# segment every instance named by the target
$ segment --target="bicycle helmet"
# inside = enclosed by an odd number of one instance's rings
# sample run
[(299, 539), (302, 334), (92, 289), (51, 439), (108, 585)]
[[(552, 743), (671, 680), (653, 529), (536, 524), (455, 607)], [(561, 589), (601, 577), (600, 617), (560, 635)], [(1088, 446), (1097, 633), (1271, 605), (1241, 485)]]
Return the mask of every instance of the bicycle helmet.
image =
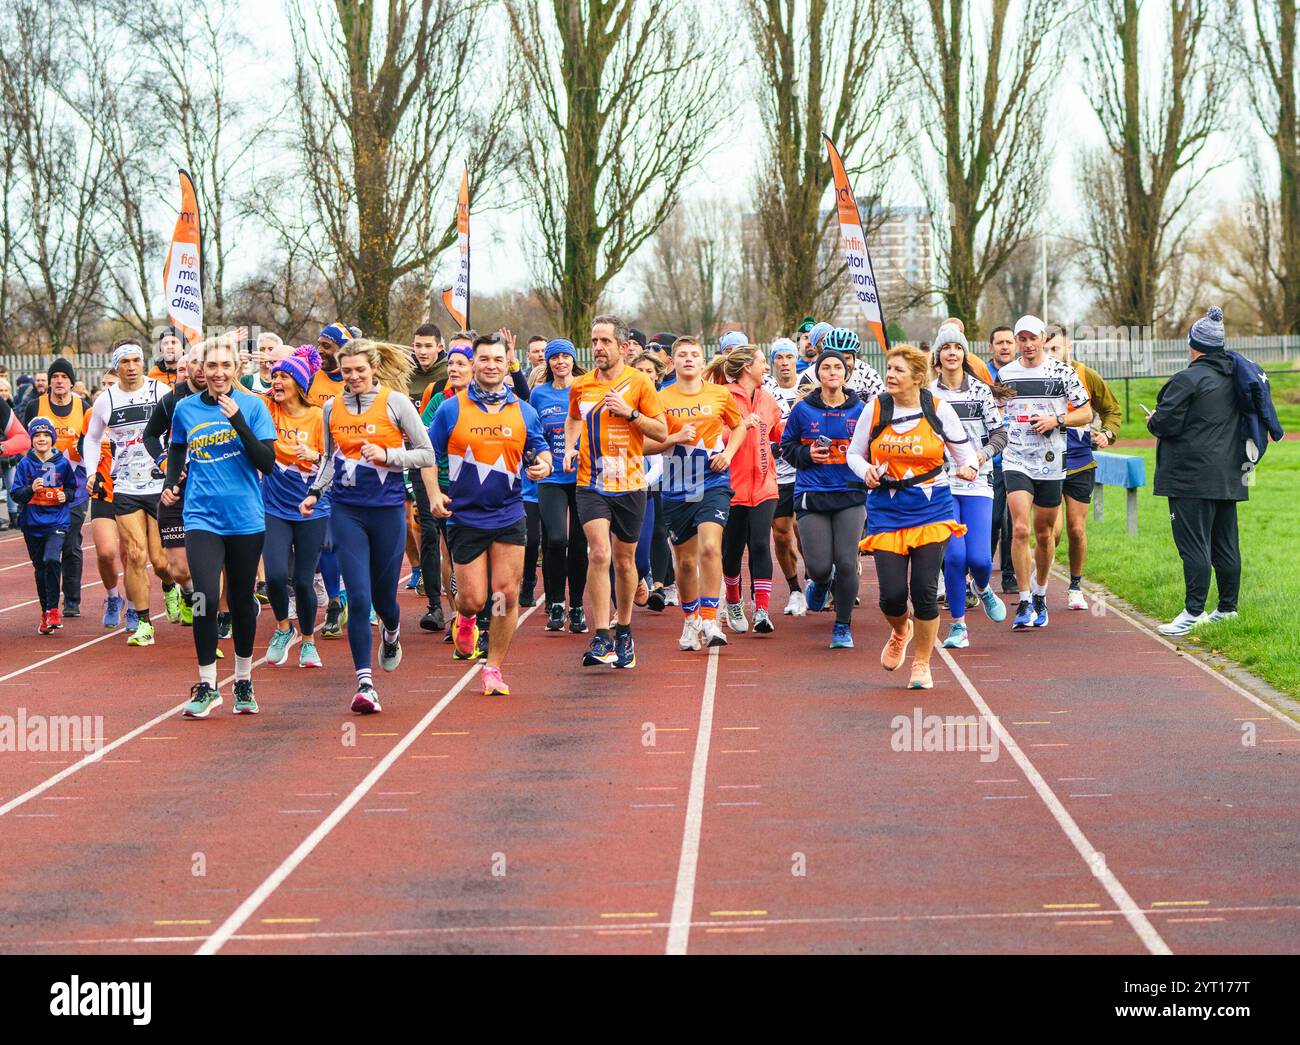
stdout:
[(855, 331), (845, 328), (834, 328), (821, 339), (819, 346), (821, 351), (834, 351), (850, 355), (856, 356), (860, 350), (861, 344), (859, 336)]

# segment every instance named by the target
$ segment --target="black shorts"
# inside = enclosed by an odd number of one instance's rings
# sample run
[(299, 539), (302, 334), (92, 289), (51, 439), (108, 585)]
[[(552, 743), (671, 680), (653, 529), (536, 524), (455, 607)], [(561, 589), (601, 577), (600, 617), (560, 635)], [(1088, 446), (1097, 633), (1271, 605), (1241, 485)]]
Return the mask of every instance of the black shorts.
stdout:
[(134, 495), (115, 492), (113, 504), (115, 518), (143, 511), (156, 520), (158, 516), (159, 500), (159, 494), (150, 494)]
[(704, 490), (698, 500), (670, 501), (664, 498), (662, 502), (665, 523), (670, 543), (676, 547), (696, 537), (700, 524), (711, 523), (725, 528), (734, 491), (727, 486)]
[(1007, 494), (1018, 491), (1030, 492), (1035, 506), (1043, 508), (1055, 508), (1061, 506), (1063, 479), (1035, 479), (1019, 471), (1004, 470), (1004, 481)]
[(95, 498), (90, 499), (90, 510), (89, 514), (92, 521), (99, 519), (114, 519), (116, 515), (113, 502)]
[(185, 548), (185, 531), (183, 521), (183, 510), (184, 502), (183, 497), (174, 505), (169, 507), (159, 499), (157, 515), (161, 544), (163, 548)]
[(778, 498), (774, 518), (793, 518), (795, 513), (794, 506), (794, 483), (778, 485)]
[(1063, 481), (1062, 488), (1063, 495), (1077, 502), (1085, 504), (1090, 503), (1095, 483), (1096, 468), (1092, 467), (1067, 475)]
[(527, 523), (525, 518), (500, 529), (487, 530), (453, 522), (445, 528), (445, 537), (454, 564), (461, 565), (472, 563), (485, 553), (492, 544), (498, 543), (525, 546), (527, 542)]
[(576, 491), (576, 506), (580, 522), (584, 525), (591, 521), (600, 519), (609, 520), (612, 537), (626, 544), (635, 544), (639, 541), (646, 508), (646, 491), (642, 490), (619, 494), (604, 494), (594, 490), (579, 487)]

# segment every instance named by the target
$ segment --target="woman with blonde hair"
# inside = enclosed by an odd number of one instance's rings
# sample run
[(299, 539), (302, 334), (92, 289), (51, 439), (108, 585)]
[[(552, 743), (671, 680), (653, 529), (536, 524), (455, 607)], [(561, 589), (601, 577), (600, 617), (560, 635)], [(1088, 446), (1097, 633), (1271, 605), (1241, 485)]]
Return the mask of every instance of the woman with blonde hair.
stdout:
[(426, 429), (405, 390), (413, 362), (405, 346), (354, 338), (337, 351), (344, 390), (323, 404), (325, 466), (299, 507), (302, 516), (310, 519), (325, 490), (331, 494), (331, 536), (352, 607), (347, 629), (358, 685), (350, 709), (364, 715), (382, 710), (371, 672), (372, 635), (365, 607), (373, 607), (382, 624), (380, 662), (384, 671), (394, 671), (401, 661), (400, 620), (397, 592), (405, 546), (406, 518), (405, 469), (419, 468), (432, 502), (438, 492), (436, 458)]
[(966, 527), (958, 522), (945, 467), (945, 449), (954, 462), (953, 476), (970, 483), (977, 478), (976, 458), (966, 431), (952, 406), (929, 391), (929, 355), (912, 345), (896, 345), (887, 353), (886, 390), (864, 410), (847, 451), (847, 465), (867, 486), (867, 534), (859, 548), (872, 552), (879, 584), (879, 604), (892, 629), (881, 656), (882, 667), (891, 672), (899, 667), (914, 636), (916, 640), (909, 689), (932, 689), (930, 659), (939, 624), (937, 597), (938, 581), (949, 538), (965, 535)]

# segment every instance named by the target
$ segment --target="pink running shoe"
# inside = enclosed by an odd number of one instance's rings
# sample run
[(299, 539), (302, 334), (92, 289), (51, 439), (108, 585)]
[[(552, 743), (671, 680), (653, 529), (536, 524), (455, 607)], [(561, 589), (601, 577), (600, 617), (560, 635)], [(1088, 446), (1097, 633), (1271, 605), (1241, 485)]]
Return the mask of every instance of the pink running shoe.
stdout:
[(500, 669), (495, 667), (483, 667), (482, 674), (483, 693), (487, 696), (499, 695), (504, 696), (509, 695), (509, 687), (504, 683)]
[(363, 685), (358, 688), (351, 705), (351, 710), (358, 714), (367, 714), (376, 713), (382, 710), (377, 692), (371, 685)]

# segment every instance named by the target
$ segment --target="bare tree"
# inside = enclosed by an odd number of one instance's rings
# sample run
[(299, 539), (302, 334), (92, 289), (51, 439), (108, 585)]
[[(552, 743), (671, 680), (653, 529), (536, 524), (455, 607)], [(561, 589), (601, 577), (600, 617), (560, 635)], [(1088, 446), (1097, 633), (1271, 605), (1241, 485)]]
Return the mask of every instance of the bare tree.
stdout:
[[(1000, 272), (987, 283), (980, 307), (982, 314), (998, 323), (1008, 323), (1025, 314), (1036, 314), (1049, 323), (1056, 317), (1045, 315), (1043, 295), (1042, 233), (1030, 230), (1025, 238), (1012, 252), (1010, 259)], [(1047, 259), (1047, 288), (1050, 302), (1058, 299), (1058, 294), (1075, 262), (1079, 249), (1076, 241), (1062, 236), (1052, 240)]]
[(1280, 308), (1277, 331), (1300, 334), (1300, 97), (1300, 71), (1297, 66), (1298, 26), (1300, 22), (1300, 4), (1295, 0), (1240, 0), (1232, 6), (1245, 5), (1245, 18), (1233, 17), (1227, 37), (1234, 49), (1247, 86), (1250, 104), (1275, 150), (1278, 178), (1277, 206), (1260, 209), (1257, 190), (1251, 208), (1254, 215), (1256, 235), (1266, 238), (1272, 250), (1260, 257), (1279, 286)]
[(1141, 0), (1094, 0), (1087, 9), (1090, 44), (1088, 95), (1107, 141), (1107, 151), (1085, 165), (1083, 184), (1086, 264), (1084, 272), (1109, 320), (1118, 326), (1151, 327), (1164, 318), (1174, 297), (1164, 285), (1182, 245), (1186, 231), (1185, 210), (1196, 189), (1219, 164), (1204, 162), (1205, 147), (1219, 124), (1228, 99), (1228, 80), (1210, 47), (1217, 0), (1166, 0), (1169, 49), (1155, 87), (1148, 82), (1149, 56), (1141, 46)]
[(740, 274), (740, 258), (730, 221), (735, 208), (722, 199), (713, 198), (677, 205), (649, 243), (649, 258), (641, 265), (643, 302), (637, 316), (644, 326), (712, 337), (721, 321), (734, 317)]
[(584, 341), (599, 299), (637, 251), (665, 221), (678, 200), (684, 180), (717, 143), (716, 133), (726, 104), (720, 55), (697, 10), (662, 0), (511, 0), (508, 9), (515, 54), (527, 90), (523, 112), (524, 148), (518, 171), (541, 236), (539, 275), (551, 296), (562, 331)]
[(387, 336), (391, 288), (408, 273), (428, 268), (454, 240), (454, 194), (463, 159), (469, 163), (471, 204), (477, 211), (512, 160), (507, 129), (511, 95), (502, 89), (504, 63), (480, 61), (488, 0), (388, 0), (381, 14), (370, 0), (334, 0), (330, 15), (323, 18), (320, 8), (294, 0), (291, 11), (295, 56), (294, 98), (300, 127), (301, 185), (309, 197), (307, 218), (325, 238), (338, 269), (345, 274), (355, 296), (355, 320), (369, 335)]
[[(1047, 140), (1043, 134), (1056, 64), (1052, 59), (1058, 31), (1070, 11), (1062, 0), (993, 0), (981, 7), (942, 0), (894, 0), (895, 18), (900, 26), (904, 54), (916, 73), (916, 103), (928, 150), (913, 150), (918, 179), (925, 187), (933, 217), (938, 260), (936, 291), (943, 297), (947, 314), (962, 318), (971, 337), (981, 333), (976, 310), (987, 283), (1002, 270), (1040, 213), (1046, 188)], [(935, 156), (942, 167), (937, 183), (931, 166)], [(976, 10), (985, 11), (981, 25), (975, 26)]]
[(862, 215), (868, 238), (885, 216), (878, 202), (884, 197), (890, 169), (909, 139), (898, 103), (906, 71), (904, 64), (881, 60), (895, 38), (888, 0), (744, 0), (750, 32), (755, 47), (759, 104), (765, 131), (765, 153), (755, 181), (755, 202), (773, 308), (783, 328), (792, 329), (803, 316), (832, 308), (843, 297), (844, 253), (838, 246), (836, 209), (822, 206), (833, 176), (821, 135), (828, 134), (841, 153), (859, 199), (872, 202)]

